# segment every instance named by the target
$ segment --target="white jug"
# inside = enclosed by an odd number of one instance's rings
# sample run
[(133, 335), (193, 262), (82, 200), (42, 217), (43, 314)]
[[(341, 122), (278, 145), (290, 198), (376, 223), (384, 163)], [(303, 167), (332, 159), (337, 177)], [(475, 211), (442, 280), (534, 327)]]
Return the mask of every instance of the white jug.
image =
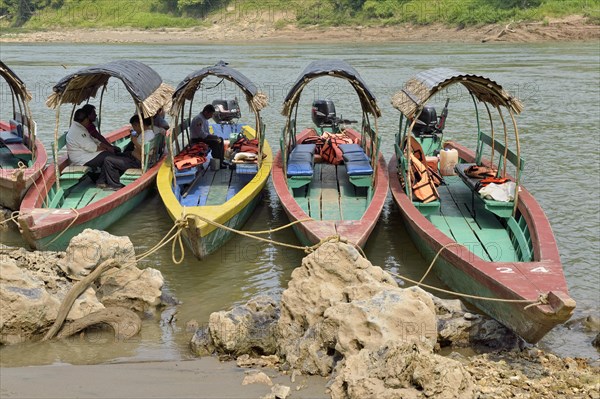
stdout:
[(448, 176), (455, 175), (454, 167), (458, 162), (458, 151), (455, 149), (445, 149), (440, 152), (440, 171), (443, 176)]

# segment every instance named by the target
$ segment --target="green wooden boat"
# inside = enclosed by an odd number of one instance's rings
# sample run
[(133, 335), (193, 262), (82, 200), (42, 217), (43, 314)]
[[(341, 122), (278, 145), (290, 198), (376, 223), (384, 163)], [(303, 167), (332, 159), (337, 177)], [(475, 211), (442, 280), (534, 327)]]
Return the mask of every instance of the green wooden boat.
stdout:
[[(521, 184), (521, 175), (525, 164), (520, 152), (519, 133), (515, 116), (522, 111), (522, 104), (491, 79), (444, 68), (439, 68), (422, 72), (411, 78), (393, 98), (393, 105), (402, 112), (399, 131), (395, 141), (395, 156), (389, 164), (390, 185), (394, 200), (398, 205), (409, 234), (425, 258), (430, 261), (439, 253), (433, 271), (456, 293), (469, 295), (466, 300), (531, 343), (537, 342), (553, 327), (568, 320), (574, 310), (575, 302), (569, 295), (555, 238), (547, 218), (536, 200)], [(438, 120), (436, 110), (426, 105), (435, 95), (454, 85), (465, 87), (472, 100), (477, 125), (475, 149), (471, 149), (453, 141), (444, 141), (443, 132), (448, 103)], [(442, 172), (442, 183), (435, 187), (436, 172)]]
[[(129, 169), (120, 177), (124, 187), (116, 191), (103, 190), (97, 187), (92, 176), (93, 171), (90, 167), (71, 165), (67, 155), (63, 151), (66, 147), (66, 133), (59, 134), (60, 105), (71, 104), (73, 108), (92, 97), (102, 88), (99, 110), (109, 79), (114, 77), (122, 82), (130, 93), (140, 118), (155, 116), (156, 111), (169, 102), (173, 89), (164, 83), (158, 74), (145, 64), (131, 60), (121, 60), (83, 69), (65, 77), (55, 85), (47, 103), (51, 107), (57, 109), (57, 120), (53, 149), (54, 163), (48, 167), (37, 181), (34, 189), (29, 190), (22, 202), (18, 219), (22, 235), (33, 249), (63, 250), (72, 238), (87, 228), (103, 230), (138, 206), (152, 187), (160, 165), (164, 159), (163, 148), (164, 135), (158, 134), (143, 146), (141, 168)], [(105, 138), (112, 144), (124, 149), (131, 140), (131, 126), (125, 126), (106, 134)]]

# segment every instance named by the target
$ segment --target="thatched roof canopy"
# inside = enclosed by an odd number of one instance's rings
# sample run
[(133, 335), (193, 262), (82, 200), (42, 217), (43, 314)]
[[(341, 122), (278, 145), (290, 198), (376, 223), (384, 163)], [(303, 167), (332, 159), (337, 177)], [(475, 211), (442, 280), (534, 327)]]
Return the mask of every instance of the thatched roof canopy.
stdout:
[(113, 77), (121, 80), (132, 97), (135, 103), (139, 105), (145, 118), (155, 114), (157, 110), (169, 103), (173, 90), (170, 86), (162, 83), (162, 78), (150, 67), (138, 61), (132, 60), (118, 60), (109, 63), (81, 69), (74, 73), (68, 75), (59, 81), (53, 88), (54, 93), (48, 97), (46, 104), (52, 109), (66, 103), (78, 104), (90, 98), (96, 96), (99, 89), (107, 84), (108, 80)]
[(360, 100), (363, 111), (367, 112), (379, 117), (381, 112), (376, 102), (376, 98), (356, 70), (343, 60), (319, 60), (311, 63), (304, 70), (288, 93), (285, 99), (282, 114), (287, 116), (299, 100), (301, 92), (310, 81), (322, 76), (330, 76), (345, 79), (350, 83), (355, 90)]
[(24, 83), (4, 62), (0, 61), (0, 75), (7, 83), (11, 88), (14, 94), (20, 97), (23, 101), (25, 103), (31, 100), (32, 98), (31, 94), (28, 92)]
[(507, 92), (496, 82), (483, 76), (462, 73), (448, 68), (437, 68), (424, 71), (419, 73), (405, 83), (404, 87), (392, 97), (392, 105), (410, 119), (412, 119), (421, 107), (433, 96), (438, 92), (453, 84), (461, 84), (480, 101), (488, 103), (495, 107), (500, 106), (506, 107), (518, 114), (523, 110), (523, 105), (519, 100), (513, 97)]
[(246, 95), (248, 102), (252, 104), (257, 111), (261, 110), (269, 103), (266, 95), (258, 90), (257, 86), (248, 78), (243, 74), (235, 69), (227, 66), (228, 64), (223, 61), (219, 61), (216, 65), (203, 68), (191, 73), (179, 83), (173, 95), (171, 114), (176, 116), (187, 100), (189, 101), (193, 99), (195, 93), (199, 88), (203, 80), (209, 76), (216, 76), (230, 81), (237, 85)]

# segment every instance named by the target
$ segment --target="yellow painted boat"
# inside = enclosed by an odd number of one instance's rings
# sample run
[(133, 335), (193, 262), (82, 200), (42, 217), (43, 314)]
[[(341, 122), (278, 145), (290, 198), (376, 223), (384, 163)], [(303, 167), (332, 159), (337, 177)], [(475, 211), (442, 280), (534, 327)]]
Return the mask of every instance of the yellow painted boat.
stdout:
[[(175, 121), (182, 121), (175, 125), (169, 137), (170, 153), (174, 155), (162, 165), (158, 172), (157, 181), (158, 190), (167, 212), (174, 221), (185, 221), (182, 233), (185, 242), (197, 258), (202, 259), (215, 251), (234, 235), (233, 231), (217, 226), (220, 225), (239, 230), (253, 213), (270, 174), (272, 166), (272, 151), (264, 136), (265, 127), (260, 116), (260, 111), (266, 104), (266, 96), (258, 91), (255, 85), (242, 74), (222, 62), (214, 66), (202, 69), (191, 74), (179, 84), (173, 96), (173, 105), (171, 113)], [(182, 114), (186, 101), (192, 102), (195, 92), (201, 85), (201, 81), (208, 76), (214, 76), (231, 81), (241, 88), (255, 117), (255, 125), (236, 123), (216, 118), (216, 123), (211, 126), (211, 132), (223, 138), (231, 138), (230, 143), (243, 136), (246, 140), (258, 139), (258, 152), (255, 163), (238, 163), (226, 168), (213, 168), (209, 159), (201, 164), (191, 168), (180, 170), (176, 167), (175, 157), (181, 152), (189, 148), (189, 119), (185, 119)]]

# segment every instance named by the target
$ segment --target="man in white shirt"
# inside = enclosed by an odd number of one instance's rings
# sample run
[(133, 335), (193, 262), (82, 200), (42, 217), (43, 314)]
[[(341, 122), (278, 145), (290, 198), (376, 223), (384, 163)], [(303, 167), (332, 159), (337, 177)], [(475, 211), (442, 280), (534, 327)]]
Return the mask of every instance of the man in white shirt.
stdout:
[(218, 158), (221, 162), (221, 169), (228, 166), (223, 162), (224, 150), (224, 144), (223, 139), (210, 133), (208, 120), (212, 118), (215, 112), (214, 105), (209, 104), (204, 107), (202, 112), (195, 117), (193, 119), (190, 126), (191, 132), (191, 143), (200, 142), (205, 142), (211, 149), (212, 158)]
[(97, 187), (116, 190), (125, 186), (120, 183), (120, 175), (126, 170), (130, 168), (135, 168), (136, 160), (131, 157), (123, 155), (114, 155), (107, 151), (103, 150), (103, 144), (91, 136), (86, 127), (89, 123), (87, 112), (82, 109), (78, 109), (74, 115), (74, 120), (69, 129), (66, 138), (68, 155), (72, 165), (82, 165), (101, 168), (100, 176), (96, 182)]

